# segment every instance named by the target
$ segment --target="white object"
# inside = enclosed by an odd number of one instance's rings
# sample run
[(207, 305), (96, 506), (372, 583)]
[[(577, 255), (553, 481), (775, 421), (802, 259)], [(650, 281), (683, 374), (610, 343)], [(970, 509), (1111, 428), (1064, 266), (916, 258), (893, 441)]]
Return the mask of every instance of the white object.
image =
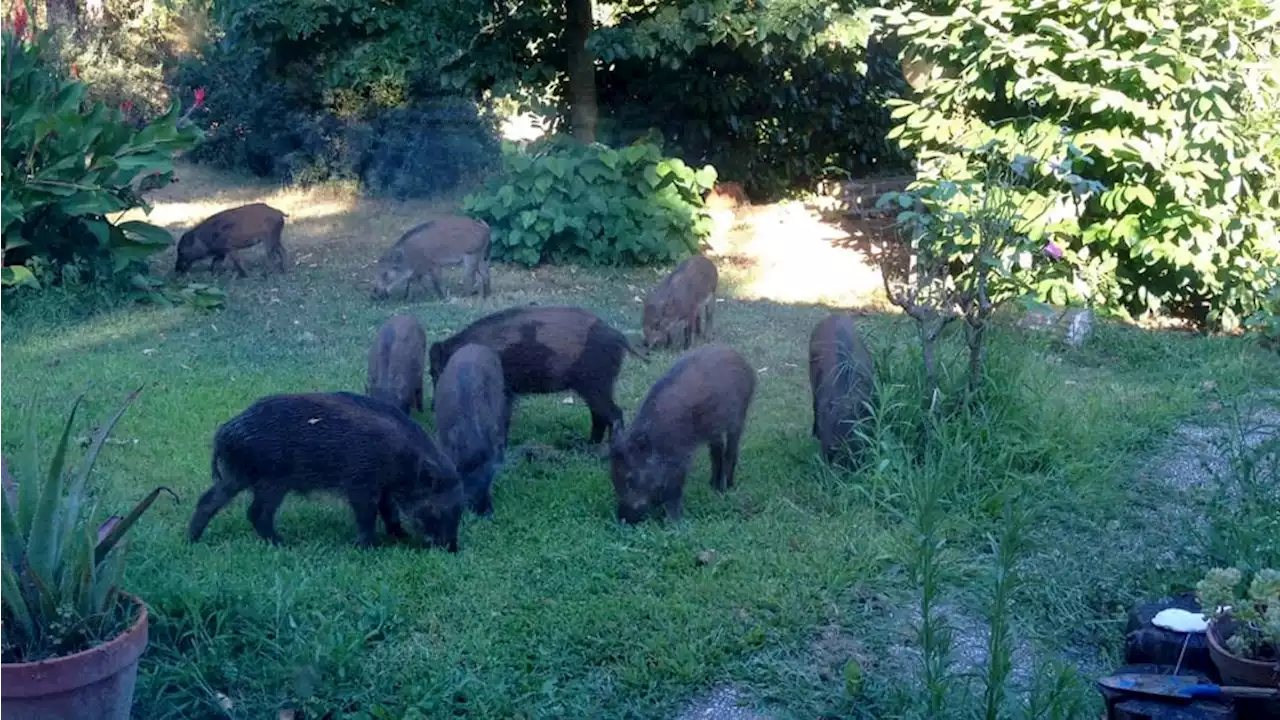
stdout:
[(1207, 629), (1207, 623), (1202, 613), (1194, 613), (1175, 608), (1171, 608), (1160, 611), (1152, 619), (1152, 625), (1177, 632), (1190, 633), (1204, 633)]

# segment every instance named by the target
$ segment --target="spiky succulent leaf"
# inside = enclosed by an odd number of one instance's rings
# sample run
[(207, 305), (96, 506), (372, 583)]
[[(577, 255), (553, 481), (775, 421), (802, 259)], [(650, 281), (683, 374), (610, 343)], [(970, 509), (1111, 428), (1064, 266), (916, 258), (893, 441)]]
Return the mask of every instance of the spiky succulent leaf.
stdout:
[(96, 433), (76, 473), (72, 476), (67, 495), (66, 525), (62, 532), (69, 538), (73, 524), (80, 520), (85, 491), (89, 475), (106, 440), (126, 410), (137, 397), (144, 387), (140, 386), (129, 394), (122, 405)]
[(136, 504), (126, 516), (113, 525), (107, 534), (97, 545), (95, 553), (95, 563), (101, 563), (112, 549), (124, 536), (132, 526), (154, 502), (161, 492), (167, 492), (177, 500), (177, 496), (166, 487), (160, 486), (151, 491), (143, 500)]
[(37, 403), (33, 401), (28, 404), (24, 419), (26, 428), (23, 451), (19, 457), (19, 476), (21, 480), (18, 486), (18, 506), (16, 510), (20, 533), (24, 538), (28, 538), (39, 498), (39, 485), (36, 480), (41, 474), (39, 451), (37, 416)]
[(7, 493), (0, 493), (0, 551), (3, 555), (4, 566), (16, 574), (20, 572), (24, 563), (25, 547), (25, 541), (19, 528), (19, 523), (13, 505), (15, 500)]
[[(46, 481), (40, 489), (39, 500), (28, 536), (27, 553), (27, 562), (29, 570), (41, 576), (48, 586), (57, 581), (59, 555), (65, 543), (63, 521), (65, 477), (62, 466), (65, 461), (66, 448), (77, 410), (84, 397), (83, 392), (76, 400), (67, 418), (61, 438), (46, 476)], [(23, 479), (23, 484), (39, 484), (39, 474)]]
[(33, 637), (35, 633), (35, 627), (30, 609), (26, 598), (22, 592), (17, 574), (11, 566), (6, 562), (0, 570), (0, 591), (3, 603), (26, 637)]

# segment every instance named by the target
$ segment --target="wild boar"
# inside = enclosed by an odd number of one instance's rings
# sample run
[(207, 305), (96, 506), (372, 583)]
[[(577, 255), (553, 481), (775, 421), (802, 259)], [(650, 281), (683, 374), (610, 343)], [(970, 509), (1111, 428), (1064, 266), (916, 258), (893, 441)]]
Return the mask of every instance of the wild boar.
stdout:
[(485, 222), (464, 216), (444, 216), (426, 222), (407, 231), (378, 261), (374, 286), (374, 298), (384, 299), (403, 283), (406, 299), (413, 281), (421, 282), (423, 276), (429, 277), (436, 293), (442, 300), (445, 296), (440, 277), (440, 268), (447, 265), (463, 264), (463, 275), (468, 280), (468, 293), (476, 293), (477, 275), (480, 279), (482, 296), (488, 297), (490, 290), (490, 228)]
[(215, 432), (211, 465), (213, 486), (201, 496), (188, 528), (189, 540), (198, 541), (211, 519), (238, 494), (247, 489), (254, 495), (247, 514), (257, 534), (275, 545), (282, 542), (273, 525), (277, 511), (287, 493), (333, 492), (345, 496), (353, 511), (358, 528), (357, 546), (367, 547), (375, 544), (377, 519), (380, 514), (390, 536), (405, 537), (398, 515), (403, 512), (424, 538), (455, 553), (463, 500), (461, 482), (453, 463), (419, 425), (390, 404), (354, 393), (335, 392), (268, 396), (259, 400)]
[(809, 365), (814, 417), (812, 435), (818, 439), (824, 461), (843, 466), (847, 449), (856, 456), (861, 449), (855, 432), (870, 415), (875, 392), (875, 378), (871, 356), (849, 314), (836, 312), (823, 319), (812, 331), (809, 349)]
[(216, 213), (182, 235), (177, 246), (176, 273), (186, 273), (195, 262), (210, 256), (210, 272), (216, 272), (225, 258), (229, 257), (239, 276), (244, 278), (247, 274), (237, 252), (265, 242), (268, 256), (272, 257), (282, 273), (286, 270), (286, 251), (281, 241), (281, 236), (287, 214), (262, 203), (255, 203)]
[(712, 487), (720, 491), (732, 488), (747, 411), (755, 392), (755, 371), (739, 353), (722, 345), (708, 345), (686, 352), (647, 394), (628, 429), (615, 432), (610, 450), (611, 475), (617, 501), (618, 520), (629, 523), (641, 522), (661, 503), (669, 519), (680, 520), (684, 483), (696, 448), (705, 443), (710, 449)]
[(718, 277), (718, 272), (714, 263), (703, 255), (694, 255), (681, 263), (654, 288), (645, 299), (642, 315), (643, 343), (644, 347), (669, 346), (673, 341), (672, 334), (676, 327), (683, 327), (683, 349), (690, 349), (694, 336), (710, 336)]
[(501, 361), (492, 349), (478, 344), (466, 344), (452, 354), (435, 386), (433, 401), (436, 429), (441, 446), (452, 460), (461, 478), (468, 506), (478, 515), (492, 516), (492, 482), (504, 460), (511, 405), (504, 383)]
[(368, 372), (366, 394), (395, 406), (407, 414), (415, 407), (420, 413), (424, 410), (423, 391), (425, 369), (426, 337), (424, 330), (415, 318), (405, 315), (396, 315), (387, 320), (379, 330), (368, 356)]
[(508, 397), (524, 394), (544, 394), (571, 390), (577, 393), (589, 408), (592, 417), (591, 444), (599, 443), (623, 414), (612, 396), (624, 356), (628, 352), (647, 362), (647, 358), (635, 350), (623, 334), (586, 310), (574, 307), (528, 306), (508, 309), (482, 318), (455, 335), (429, 347), (429, 368), (434, 388), (453, 353), (466, 344), (475, 343), (492, 349), (500, 357)]

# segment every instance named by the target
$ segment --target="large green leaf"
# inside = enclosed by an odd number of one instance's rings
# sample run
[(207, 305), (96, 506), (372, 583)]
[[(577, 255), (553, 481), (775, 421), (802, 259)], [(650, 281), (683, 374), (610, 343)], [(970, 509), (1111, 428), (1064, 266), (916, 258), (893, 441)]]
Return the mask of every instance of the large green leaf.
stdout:
[(126, 205), (116, 196), (103, 190), (80, 190), (73, 195), (59, 202), (58, 207), (61, 212), (71, 216), (88, 215), (103, 215), (128, 209)]
[(173, 238), (169, 231), (147, 222), (139, 221), (128, 221), (116, 225), (128, 235), (130, 239), (142, 244), (165, 246), (172, 244)]
[(0, 268), (0, 286), (8, 287), (10, 286), (25, 285), (35, 287), (40, 287), (39, 283), (29, 269), (21, 265), (11, 265)]

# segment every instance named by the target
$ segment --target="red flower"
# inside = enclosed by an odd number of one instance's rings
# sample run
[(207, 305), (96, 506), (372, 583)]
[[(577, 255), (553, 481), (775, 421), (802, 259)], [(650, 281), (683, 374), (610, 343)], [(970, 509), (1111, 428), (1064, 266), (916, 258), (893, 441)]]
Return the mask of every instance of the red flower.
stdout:
[(13, 18), (13, 26), (15, 35), (20, 39), (25, 39), (29, 19), (25, 5), (25, 2), (20, 2), (14, 7)]
[(71, 74), (72, 78), (76, 79), (80, 79), (80, 73), (79, 68), (77, 63), (72, 63), (71, 68)]
[(121, 103), (120, 107), (121, 113), (128, 114), (132, 110), (133, 104), (130, 100), (126, 99)]
[(194, 108), (198, 108), (204, 105), (206, 94), (205, 88), (201, 87), (194, 90), (194, 95), (195, 101)]

